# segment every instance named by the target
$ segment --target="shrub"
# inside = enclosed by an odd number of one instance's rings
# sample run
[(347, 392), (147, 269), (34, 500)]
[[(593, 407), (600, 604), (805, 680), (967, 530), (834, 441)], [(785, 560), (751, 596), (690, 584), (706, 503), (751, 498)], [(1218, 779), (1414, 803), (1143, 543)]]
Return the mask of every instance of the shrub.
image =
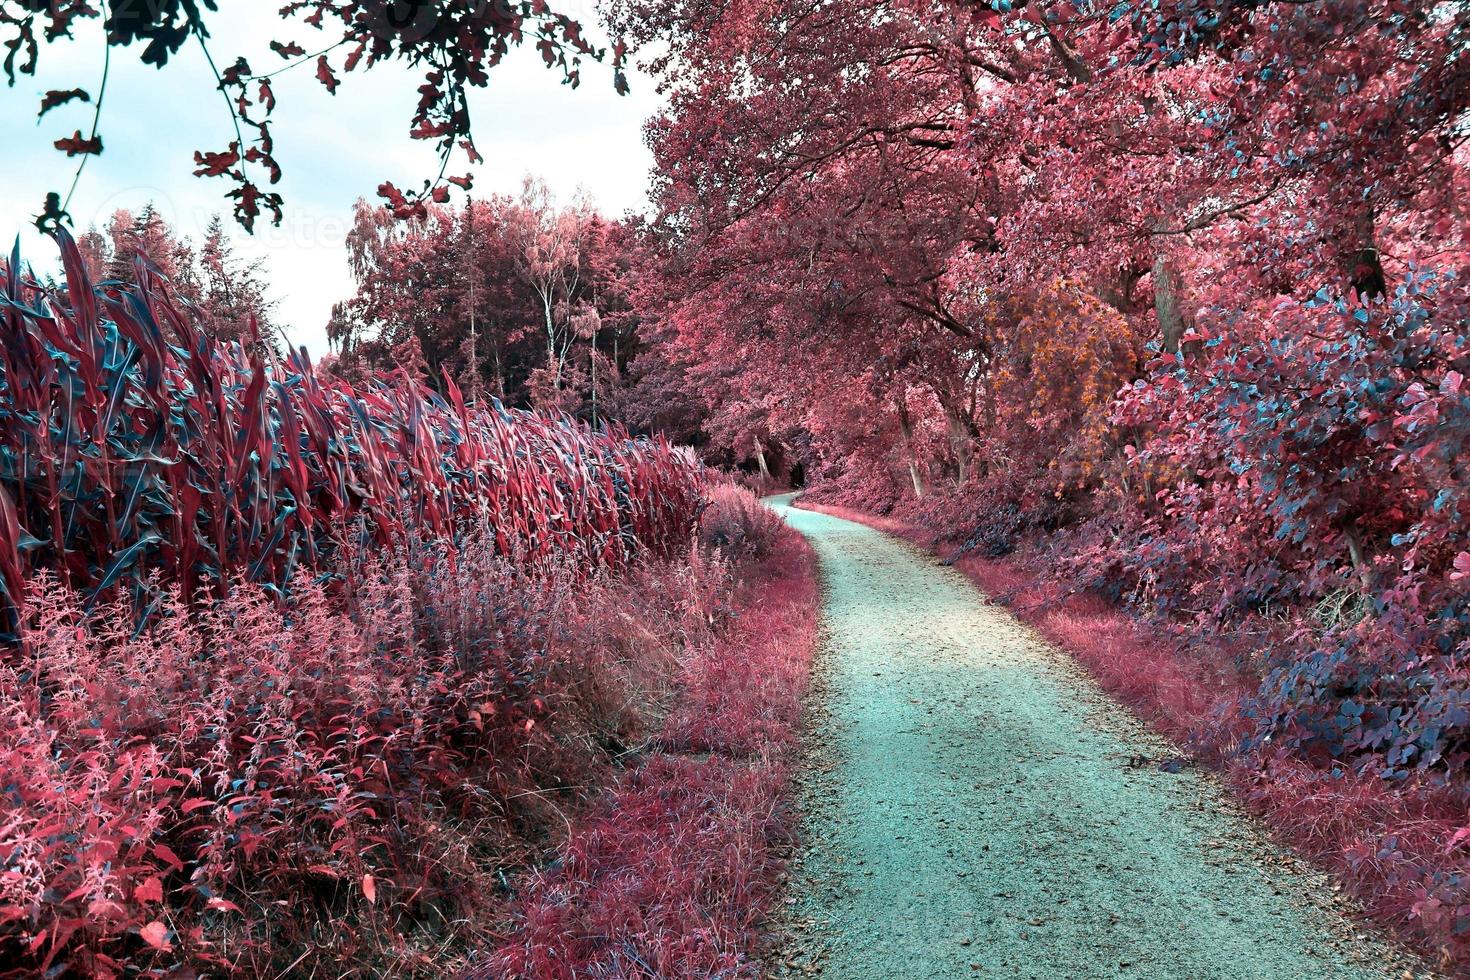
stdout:
[(785, 538), (785, 525), (773, 511), (762, 504), (751, 491), (738, 484), (724, 483), (710, 486), (706, 494), (706, 506), (700, 518), (699, 540), (706, 548), (718, 548), (733, 556), (758, 561), (769, 557)]
[(341, 973), (354, 967), (394, 975), (441, 976), (466, 949), (491, 943), (507, 875), (534, 858), (630, 749), (649, 739), (687, 647), (706, 646), (729, 603), (730, 577), (720, 563), (644, 564), (621, 575), (587, 574), (567, 563), (533, 571), (468, 542), (458, 555), (419, 541), (391, 554), (354, 554), (353, 591), (345, 603), (316, 582), (298, 578), (284, 603), (260, 586), (238, 581), (218, 604), (190, 610), (170, 585), (149, 627), (139, 630), (124, 595), (84, 613), (84, 595), (43, 575), (25, 624), (26, 654), (0, 658), (0, 787), (0, 962), (32, 972), (59, 970), (104, 977), (139, 972)]
[[(1412, 268), (1387, 296), (1369, 300), (1324, 290), (1304, 299), (1286, 297), (1203, 309), (1181, 355), (1157, 356), (1111, 403), (1108, 432), (1098, 432), (1098, 380), (1088, 382), (1086, 394), (1046, 395), (1061, 367), (1006, 378), (1034, 396), (1009, 409), (1016, 417), (977, 445), (1000, 461), (962, 483), (905, 503), (897, 512), (974, 554), (1000, 558), (1027, 541), (1068, 584), (1127, 601), (1153, 617), (1254, 636), (1259, 692), (1241, 706), (1257, 723), (1256, 739), (1290, 747), (1317, 760), (1339, 760), (1395, 778), (1411, 767), (1459, 772), (1470, 753), (1470, 681), (1463, 664), (1470, 640), (1467, 474), (1461, 461), (1470, 455), (1470, 343), (1465, 338), (1466, 293), (1455, 276)], [(1125, 358), (1120, 347), (1098, 379), (1113, 377)], [(1085, 452), (1067, 442), (1073, 432), (1086, 433)], [(1067, 423), (1054, 426), (1046, 413), (1064, 409)], [(870, 505), (881, 512), (889, 501), (879, 494)]]
[(1166, 612), (1201, 604), (1214, 621), (1240, 625), (1270, 607), (1286, 611), (1295, 629), (1274, 648), (1257, 709), (1263, 737), (1395, 775), (1406, 767), (1461, 766), (1470, 732), (1470, 682), (1461, 663), (1470, 643), (1470, 621), (1461, 566), (1470, 524), (1463, 460), (1470, 449), (1470, 392), (1462, 387), (1467, 355), (1464, 295), (1452, 278), (1411, 270), (1390, 296), (1370, 302), (1322, 291), (1305, 301), (1287, 299), (1228, 318), (1212, 311), (1195, 336), (1198, 348), (1182, 369), (1165, 363), (1150, 384), (1137, 383), (1119, 401), (1118, 420), (1153, 432), (1136, 453), (1135, 469), (1171, 475), (1158, 494), (1159, 511), (1115, 536), (1110, 559), (1145, 582)]

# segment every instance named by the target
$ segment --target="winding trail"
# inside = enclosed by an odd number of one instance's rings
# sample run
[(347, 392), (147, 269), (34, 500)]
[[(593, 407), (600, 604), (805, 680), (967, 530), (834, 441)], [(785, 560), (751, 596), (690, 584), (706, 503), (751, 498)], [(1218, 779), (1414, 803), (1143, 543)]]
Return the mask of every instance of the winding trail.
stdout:
[(788, 497), (774, 499), (778, 511), (810, 540), (819, 555), (824, 583), (824, 645), (809, 739), (812, 754), (801, 780), (803, 842), (786, 911), (784, 950), (774, 965), (775, 974), (860, 980), (974, 977), (1340, 980), (1426, 975), (1342, 914), (1323, 879), (1269, 843), (1210, 776), (1170, 761), (1175, 751), (1099, 690), (1082, 670), (999, 607), (989, 604), (963, 576), (906, 544), (862, 525), (790, 507)]

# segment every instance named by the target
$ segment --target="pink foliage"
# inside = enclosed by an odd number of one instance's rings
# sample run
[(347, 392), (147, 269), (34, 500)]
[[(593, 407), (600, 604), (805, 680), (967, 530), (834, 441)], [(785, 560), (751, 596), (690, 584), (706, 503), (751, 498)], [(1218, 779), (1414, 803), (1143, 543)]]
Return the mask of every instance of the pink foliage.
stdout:
[(578, 827), (551, 870), (535, 875), (518, 906), (519, 929), (513, 940), (500, 948), (478, 976), (568, 980), (584, 976), (657, 977), (759, 977), (751, 956), (757, 927), (768, 910), (781, 870), (773, 848), (790, 835), (790, 814), (784, 801), (799, 712), (815, 638), (817, 593), (811, 554), (793, 531), (783, 528), (781, 557), (738, 598), (743, 614), (728, 635), (698, 650), (684, 666), (679, 703), (651, 744), (655, 754), (606, 798), (595, 814)]
[(712, 481), (706, 492), (707, 508), (702, 516), (699, 535), (701, 543), (709, 548), (716, 548), (745, 560), (763, 560), (773, 556), (779, 548), (791, 544), (790, 534), (774, 511), (760, 504), (752, 492), (735, 484)]
[(534, 858), (540, 838), (607, 776), (618, 748), (650, 737), (648, 717), (685, 645), (704, 649), (729, 613), (730, 572), (719, 561), (640, 566), (620, 576), (587, 576), (569, 564), (530, 572), (498, 558), (489, 547), (468, 548), (453, 562), (433, 544), (414, 544), (406, 552), (357, 554), (346, 605), (314, 581), (296, 581), (284, 606), (261, 588), (237, 582), (219, 604), (190, 611), (173, 588), (151, 627), (135, 632), (133, 612), (118, 599), (86, 617), (80, 595), (50, 579), (37, 580), (25, 652), (0, 662), (0, 784), (9, 788), (0, 802), (0, 960), (24, 971), (64, 967), (85, 975), (119, 976), (128, 970), (237, 970), (260, 975), (362, 964), (396, 974), (440, 975), (455, 955), (491, 942), (505, 870)]
[(508, 410), (493, 400), (472, 404), (446, 376), (443, 395), (411, 377), (380, 378), (356, 387), (324, 375), (301, 350), (280, 361), (261, 348), (220, 343), (202, 333), (193, 312), (146, 257), (135, 259), (136, 285), (94, 284), (77, 245), (62, 231), (58, 236), (67, 276), (64, 291), (23, 275), (18, 251), (0, 266), (0, 295), (6, 302), (0, 360), (6, 382), (0, 392), (0, 586), (14, 621), (26, 613), (26, 576), (47, 569), (92, 603), (129, 590), (146, 616), (148, 583), (160, 575), (192, 602), (236, 573), (279, 589), (298, 571), (331, 575), (338, 552), (359, 537), (391, 550), (411, 536), (434, 537), (452, 551), (465, 532), (476, 532), (502, 556), (526, 562), (574, 561), (585, 567), (622, 567), (642, 552), (668, 557), (688, 549), (702, 479), (695, 459), (661, 439), (634, 439), (615, 426), (596, 431), (567, 420)]
[(1470, 360), (1465, 115), (1470, 109), (1470, 13), (1434, 2), (1234, 3), (1195, 0), (925, 4), (877, 0), (857, 16), (841, 5), (613, 2), (613, 19), (638, 42), (658, 43), (669, 110), (649, 129), (657, 160), (663, 289), (643, 297), (718, 393), (710, 448), (738, 455), (752, 431), (802, 458), (817, 500), (888, 515), (946, 541), (986, 576), (1009, 554), (1047, 573), (1021, 587), (1016, 605), (1143, 715), (1212, 758), (1294, 773), (1266, 779), (1265, 797), (1287, 814), (1293, 790), (1315, 799), (1330, 785), (1375, 802), (1326, 849), (1379, 835), (1356, 883), (1381, 890), (1418, 938), (1470, 963), (1470, 892), (1458, 864), (1466, 835), (1423, 811), (1426, 799), (1470, 803), (1470, 469)]

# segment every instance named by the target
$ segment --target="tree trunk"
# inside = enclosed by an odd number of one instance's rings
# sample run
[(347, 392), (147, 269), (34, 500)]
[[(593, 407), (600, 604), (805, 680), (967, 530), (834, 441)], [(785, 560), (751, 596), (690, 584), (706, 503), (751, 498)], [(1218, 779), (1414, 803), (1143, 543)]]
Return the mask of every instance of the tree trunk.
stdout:
[(1350, 260), (1349, 276), (1353, 286), (1362, 299), (1379, 297), (1386, 293), (1386, 279), (1375, 237), (1375, 215), (1372, 207), (1365, 207), (1360, 213), (1356, 221), (1354, 230), (1357, 241)]
[(495, 356), (495, 377), (497, 392), (497, 396), (502, 400), (506, 399), (505, 376), (499, 347), (497, 344)]
[(924, 488), (920, 470), (913, 446), (911, 421), (908, 412), (905, 398), (901, 393), (896, 402), (896, 409), (902, 437), (908, 468), (916, 499), (922, 500), (924, 496)]
[(974, 441), (978, 436), (973, 417), (961, 401), (934, 388), (936, 397), (945, 415), (947, 437), (958, 483), (963, 484), (969, 480)]
[(1092, 291), (1103, 302), (1125, 316), (1130, 316), (1139, 312), (1141, 305), (1134, 291), (1139, 281), (1148, 270), (1145, 266), (1131, 265), (1120, 271), (1114, 281), (1099, 281)]
[(1355, 526), (1350, 524), (1343, 531), (1345, 541), (1347, 545), (1350, 561), (1359, 579), (1364, 595), (1371, 595), (1372, 578), (1371, 571), (1371, 565), (1366, 556)]
[(552, 300), (549, 294), (542, 292), (541, 297), (543, 307), (544, 323), (548, 344), (548, 366), (553, 370), (553, 386), (558, 392), (561, 388), (562, 358), (558, 349), (556, 331), (554, 322)]
[(969, 424), (960, 417), (960, 413), (947, 406), (946, 411), (947, 430), (951, 451), (955, 460), (957, 482), (963, 484), (969, 480), (973, 445)]
[(755, 443), (757, 464), (765, 485), (768, 487), (771, 481), (771, 476), (763, 445), (758, 438)]
[(1182, 338), (1191, 325), (1192, 318), (1184, 311), (1181, 299), (1182, 283), (1178, 272), (1165, 253), (1160, 252), (1155, 259), (1153, 270), (1155, 297), (1155, 307), (1161, 333), (1163, 349), (1167, 354), (1180, 354)]

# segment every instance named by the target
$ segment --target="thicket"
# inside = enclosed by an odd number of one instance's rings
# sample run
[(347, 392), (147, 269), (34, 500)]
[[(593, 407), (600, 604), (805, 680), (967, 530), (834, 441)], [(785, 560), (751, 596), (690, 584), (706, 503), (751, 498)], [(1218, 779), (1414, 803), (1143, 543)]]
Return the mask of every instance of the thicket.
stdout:
[(696, 461), (665, 443), (466, 402), (448, 380), (446, 397), (403, 377), (356, 388), (316, 371), (300, 352), (278, 362), (267, 345), (222, 344), (200, 332), (190, 310), (146, 259), (136, 263), (137, 283), (93, 285), (80, 253), (63, 233), (64, 289), (35, 282), (15, 255), (0, 272), (5, 337), (0, 363), (0, 561), (9, 633), (0, 666), (0, 973), (111, 976), (139, 972), (351, 972), (441, 976), (473, 950), (498, 946), (513, 876), (537, 859), (671, 709), (683, 656), (714, 644), (732, 614), (738, 567), (697, 541), (704, 477)]

